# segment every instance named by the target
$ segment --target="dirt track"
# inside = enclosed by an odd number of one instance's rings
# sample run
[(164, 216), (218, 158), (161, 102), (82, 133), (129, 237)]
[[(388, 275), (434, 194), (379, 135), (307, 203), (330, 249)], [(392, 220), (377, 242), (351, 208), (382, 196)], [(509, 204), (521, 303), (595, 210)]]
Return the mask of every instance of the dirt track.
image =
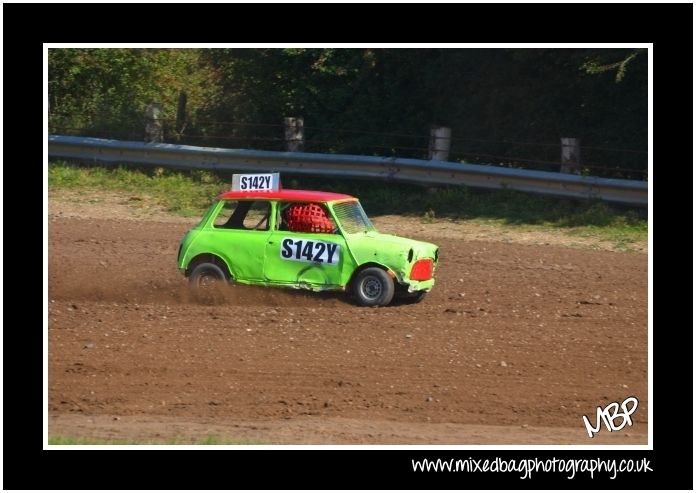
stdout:
[[(225, 303), (207, 306), (189, 299), (186, 283), (174, 266), (178, 242), (192, 221), (94, 219), (49, 215), (49, 434), (87, 438), (192, 442), (213, 435), (224, 441), (247, 443), (586, 443), (647, 443), (647, 258), (646, 254), (580, 250), (570, 248), (468, 241), (448, 236), (424, 236), (416, 229), (399, 233), (441, 245), (441, 259), (433, 292), (421, 304), (373, 309), (357, 308), (339, 295), (317, 295), (274, 289), (232, 288)], [(587, 414), (594, 420), (596, 408), (634, 395), (641, 401), (632, 426), (612, 434), (605, 429), (589, 440), (580, 416)]]

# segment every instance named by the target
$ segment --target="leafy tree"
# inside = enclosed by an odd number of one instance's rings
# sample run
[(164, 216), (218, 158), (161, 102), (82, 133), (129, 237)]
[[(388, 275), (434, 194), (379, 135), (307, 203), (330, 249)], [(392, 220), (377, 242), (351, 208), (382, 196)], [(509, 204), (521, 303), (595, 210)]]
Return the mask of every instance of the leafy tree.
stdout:
[[(584, 163), (643, 170), (647, 167), (647, 153), (605, 151), (597, 148), (645, 149), (647, 140), (647, 58), (643, 49), (580, 49), (328, 48), (232, 48), (228, 49), (49, 49), (49, 94), (51, 131), (120, 138), (142, 138), (144, 108), (150, 101), (164, 104), (165, 140), (196, 144), (267, 149), (283, 149), (282, 118), (301, 115), (305, 121), (306, 150), (425, 158), (430, 124), (452, 127), (453, 134), (452, 159), (523, 167), (528, 160), (558, 163), (561, 137), (579, 137), (584, 145)], [(173, 128), (181, 93), (187, 95), (187, 124)]]
[(146, 105), (153, 101), (162, 102), (164, 109), (164, 118), (167, 123), (175, 118), (180, 93), (185, 90), (189, 106), (194, 108), (193, 117), (214, 100), (215, 84), (214, 73), (200, 63), (200, 52), (196, 50), (134, 49), (49, 49), (49, 98), (50, 106), (49, 125), (59, 131), (87, 132), (124, 138), (137, 136), (141, 138), (143, 130), (143, 113)]
[(588, 74), (594, 74), (603, 73), (609, 71), (616, 71), (615, 81), (618, 83), (622, 81), (626, 75), (626, 71), (630, 63), (638, 56), (647, 54), (647, 49), (642, 48), (633, 50), (622, 59), (616, 62), (610, 63), (602, 63), (599, 56), (585, 62), (582, 67)]

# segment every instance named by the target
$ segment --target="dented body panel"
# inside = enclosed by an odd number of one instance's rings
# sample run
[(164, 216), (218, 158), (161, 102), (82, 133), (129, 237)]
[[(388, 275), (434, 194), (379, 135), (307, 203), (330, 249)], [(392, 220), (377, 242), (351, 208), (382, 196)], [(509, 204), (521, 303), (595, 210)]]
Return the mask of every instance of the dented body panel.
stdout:
[(362, 265), (374, 263), (390, 271), (395, 277), (396, 282), (408, 286), (408, 291), (415, 291), (428, 290), (434, 285), (434, 278), (427, 281), (412, 281), (409, 277), (411, 269), (417, 260), (428, 258), (435, 260), (438, 247), (433, 244), (392, 235), (382, 234), (375, 231), (361, 233), (347, 234), (346, 238), (357, 265)]

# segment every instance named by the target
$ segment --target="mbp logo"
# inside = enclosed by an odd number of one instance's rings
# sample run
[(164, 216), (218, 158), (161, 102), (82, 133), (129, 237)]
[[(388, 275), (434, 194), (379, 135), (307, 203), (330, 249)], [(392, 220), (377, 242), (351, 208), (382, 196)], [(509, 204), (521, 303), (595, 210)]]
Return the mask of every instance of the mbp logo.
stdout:
[[(620, 404), (616, 402), (611, 403), (604, 408), (598, 405), (596, 415), (596, 427), (592, 426), (587, 416), (582, 416), (583, 421), (589, 436), (591, 438), (600, 431), (603, 421), (609, 432), (622, 430), (627, 425), (632, 426), (631, 416), (637, 408), (639, 402), (637, 398), (632, 396), (627, 398)], [(614, 423), (618, 417), (622, 419), (619, 426)], [(618, 412), (620, 408), (623, 412)]]

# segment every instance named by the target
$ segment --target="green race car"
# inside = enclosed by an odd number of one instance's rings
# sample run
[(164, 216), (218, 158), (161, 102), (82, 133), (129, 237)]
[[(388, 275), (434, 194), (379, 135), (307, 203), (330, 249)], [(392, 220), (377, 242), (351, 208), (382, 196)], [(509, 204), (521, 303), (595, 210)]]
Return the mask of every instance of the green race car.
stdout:
[(197, 226), (187, 232), (180, 244), (178, 255), (178, 268), (187, 276), (192, 287), (197, 290), (219, 281), (257, 285), (302, 288), (316, 291), (347, 290), (361, 306), (386, 306), (396, 297), (419, 302), (434, 285), (434, 273), (438, 259), (438, 247), (434, 244), (378, 233), (373, 226), (356, 198), (348, 195), (327, 192), (280, 189), (278, 173), (261, 174), (233, 176), (233, 191), (219, 195)]

